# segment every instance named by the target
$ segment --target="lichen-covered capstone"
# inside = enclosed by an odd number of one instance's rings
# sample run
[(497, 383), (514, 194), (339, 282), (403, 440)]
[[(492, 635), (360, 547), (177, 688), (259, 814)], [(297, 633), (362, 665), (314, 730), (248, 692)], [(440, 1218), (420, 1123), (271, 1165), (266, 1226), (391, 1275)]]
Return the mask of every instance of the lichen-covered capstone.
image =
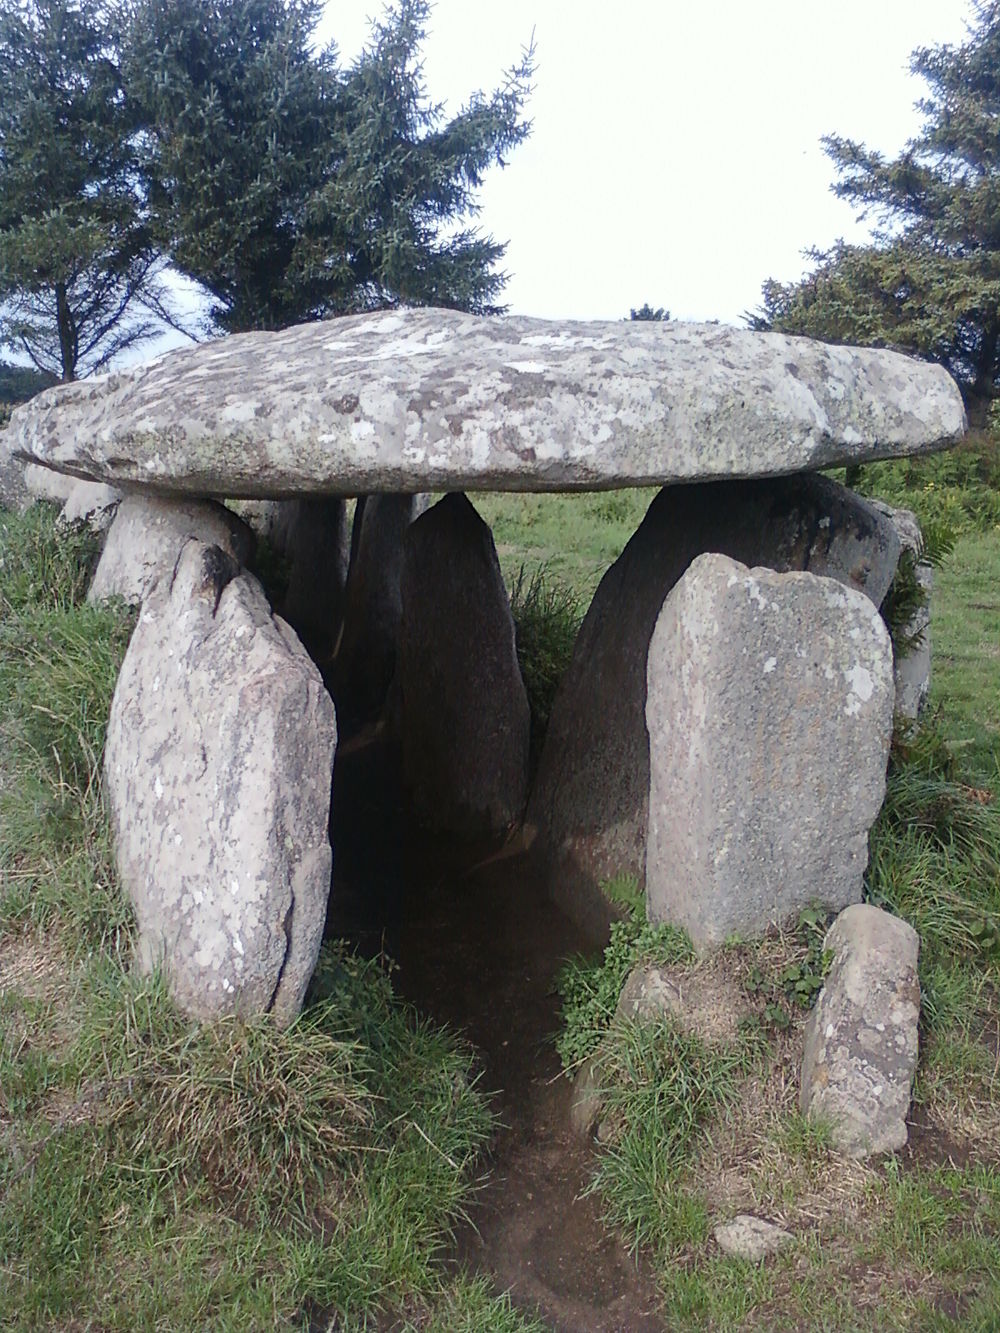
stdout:
[(806, 1029), (801, 1086), (801, 1107), (804, 1114), (823, 1116), (830, 1124), (835, 1147), (856, 1158), (898, 1150), (907, 1142), (906, 1118), (917, 1061), (920, 994), (917, 968), (919, 945), (917, 933), (908, 923), (867, 903), (850, 906), (836, 918), (825, 939), (825, 948), (833, 954), (832, 964)]
[(659, 493), (621, 556), (605, 574), (588, 611), (554, 705), (526, 820), (537, 832), (536, 849), (556, 901), (596, 938), (607, 930), (611, 906), (599, 887), (603, 880), (626, 873), (641, 881), (645, 872), (649, 785), (649, 743), (645, 718), (647, 653), (653, 629), (665, 598), (695, 557), (706, 552), (722, 552), (750, 566), (763, 565), (780, 570), (803, 570), (837, 579), (880, 604), (890, 585), (901, 548), (892, 523), (857, 495), (822, 475), (670, 487)]
[(88, 593), (88, 600), (94, 603), (117, 595), (135, 606), (142, 601), (159, 578), (171, 575), (182, 548), (191, 538), (221, 548), (241, 566), (252, 558), (255, 542), (253, 533), (237, 515), (221, 505), (209, 500), (182, 500), (135, 494), (125, 496), (119, 504), (107, 534), (103, 550)]
[(119, 873), (137, 913), (140, 958), (146, 968), (163, 963), (173, 996), (192, 1016), (270, 1012), (284, 1024), (297, 1015), (321, 945), (331, 874), (328, 816), (336, 731), (333, 706), (314, 665), (289, 627), (272, 614), (258, 582), (221, 550), (192, 540), (185, 544), (172, 579), (162, 580), (145, 600), (114, 692), (106, 746), (105, 772)]
[(415, 308), (358, 315), (283, 330), (240, 334), (161, 356), (152, 362), (50, 389), (13, 411), (9, 445), (24, 457), (87, 478), (190, 494), (258, 497), (442, 490), (571, 490), (782, 474), (942, 448), (962, 437), (966, 423), (960, 390), (942, 367), (886, 350), (849, 348), (717, 325), (631, 321), (559, 322)]
[(490, 530), (463, 494), (447, 495), (415, 521), (406, 533), (401, 582), (402, 606), (392, 712), (399, 734), (403, 779), (419, 819), (428, 827), (464, 835), (498, 833), (520, 818), (526, 797), (529, 748), (529, 706), (517, 659), (513, 619)]
[(649, 918), (682, 926), (701, 949), (721, 944), (730, 935), (755, 938), (815, 902), (835, 910), (860, 899), (869, 830), (883, 801), (893, 705), (892, 652), (888, 633), (878, 611), (866, 597), (836, 581), (811, 574), (751, 569), (723, 555), (707, 554), (696, 559), (664, 602), (648, 649), (646, 713), (650, 760), (649, 819), (646, 864), (646, 901)]

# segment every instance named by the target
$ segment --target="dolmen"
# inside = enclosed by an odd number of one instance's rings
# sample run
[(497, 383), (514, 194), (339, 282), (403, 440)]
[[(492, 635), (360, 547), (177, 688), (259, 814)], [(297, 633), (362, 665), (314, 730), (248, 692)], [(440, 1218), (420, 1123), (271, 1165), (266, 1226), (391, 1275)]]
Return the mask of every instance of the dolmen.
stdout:
[[(677, 923), (706, 951), (734, 934), (753, 938), (815, 901), (837, 911), (861, 901), (869, 829), (881, 806), (898, 679), (880, 610), (901, 554), (897, 521), (821, 473), (823, 469), (949, 447), (967, 428), (959, 389), (942, 368), (887, 350), (855, 349), (713, 325), (487, 318), (427, 309), (388, 311), (227, 338), (43, 393), (14, 413), (2, 447), (20, 462), (99, 487), (101, 514), (119, 497), (92, 595), (121, 594), (140, 608), (115, 695), (106, 754), (107, 787), (121, 878), (136, 907), (143, 965), (163, 965), (175, 997), (192, 1014), (272, 1012), (280, 1023), (294, 1019), (319, 950), (330, 884), (328, 806), (339, 719), (382, 720), (395, 737), (415, 817), (448, 835), (501, 838), (521, 830), (557, 902), (599, 937), (616, 911), (601, 885), (625, 872), (644, 885), (649, 918)], [(646, 517), (595, 593), (557, 699), (533, 782), (529, 770), (529, 715), (510, 609), (491, 532), (468, 497), (482, 491), (578, 491), (658, 486)], [(256, 527), (287, 564), (286, 602), (276, 610), (247, 570)]]

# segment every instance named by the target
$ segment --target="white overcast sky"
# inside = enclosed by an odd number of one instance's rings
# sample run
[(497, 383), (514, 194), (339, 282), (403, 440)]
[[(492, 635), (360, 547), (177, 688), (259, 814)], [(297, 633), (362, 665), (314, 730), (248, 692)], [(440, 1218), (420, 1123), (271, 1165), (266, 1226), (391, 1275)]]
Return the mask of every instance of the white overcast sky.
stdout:
[[(513, 313), (549, 318), (622, 318), (645, 302), (668, 309), (675, 319), (737, 322), (760, 302), (761, 284), (769, 277), (790, 282), (807, 270), (804, 249), (869, 238), (867, 227), (829, 190), (835, 174), (818, 141), (834, 132), (894, 155), (921, 126), (914, 104), (926, 87), (909, 73), (909, 54), (917, 47), (964, 41), (972, 14), (968, 0), (662, 0), (436, 0), (423, 50), (426, 95), (455, 113), (474, 90), (492, 91), (534, 35), (537, 67), (530, 105), (533, 133), (483, 184), (478, 226), (508, 246), (504, 267), (510, 278), (501, 298)], [(370, 33), (369, 18), (383, 12), (382, 0), (329, 0), (316, 40), (336, 43), (342, 64), (354, 62)], [(125, 359), (144, 358), (188, 340), (172, 331)]]
[[(920, 126), (914, 103), (926, 86), (908, 73), (909, 54), (917, 47), (964, 40), (972, 9), (963, 0), (617, 0), (437, 0), (423, 52), (427, 94), (456, 111), (473, 89), (491, 90), (534, 33), (537, 57), (531, 138), (514, 152), (505, 171), (492, 170), (482, 192), (482, 229), (509, 243), (505, 265), (510, 277), (504, 297), (512, 312), (547, 317), (620, 318), (645, 301), (667, 307), (675, 318), (736, 320), (759, 301), (761, 284), (769, 276), (789, 281), (804, 272), (803, 249), (867, 236), (849, 207), (831, 194), (832, 168), (818, 145), (823, 133), (838, 133), (894, 153)], [(368, 31), (367, 17), (382, 10), (373, 0), (333, 0), (318, 35), (335, 41), (345, 64), (358, 55)]]

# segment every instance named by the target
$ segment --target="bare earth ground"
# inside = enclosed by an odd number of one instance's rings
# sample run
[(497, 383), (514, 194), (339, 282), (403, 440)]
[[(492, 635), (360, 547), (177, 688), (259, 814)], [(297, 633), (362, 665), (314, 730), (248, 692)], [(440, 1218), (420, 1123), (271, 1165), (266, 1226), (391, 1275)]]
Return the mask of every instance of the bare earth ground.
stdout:
[[(331, 901), (339, 904), (337, 920), (328, 921), (328, 932), (352, 936), (371, 952), (383, 945), (398, 964), (397, 989), (424, 1014), (465, 1034), (481, 1054), (483, 1086), (492, 1091), (501, 1124), (482, 1185), (456, 1238), (451, 1262), (491, 1275), (499, 1291), (509, 1290), (516, 1306), (538, 1314), (558, 1333), (656, 1333), (666, 1327), (656, 1312), (658, 1300), (651, 1276), (601, 1224), (596, 1199), (583, 1197), (592, 1165), (591, 1151), (569, 1131), (570, 1082), (562, 1076), (553, 1041), (559, 1019), (553, 979), (564, 958), (589, 946), (587, 940), (546, 897), (518, 849), (450, 849), (403, 828), (385, 747), (371, 734), (338, 754), (335, 888)], [(371, 846), (379, 847), (381, 866), (371, 866)], [(360, 900), (362, 882), (370, 896)]]

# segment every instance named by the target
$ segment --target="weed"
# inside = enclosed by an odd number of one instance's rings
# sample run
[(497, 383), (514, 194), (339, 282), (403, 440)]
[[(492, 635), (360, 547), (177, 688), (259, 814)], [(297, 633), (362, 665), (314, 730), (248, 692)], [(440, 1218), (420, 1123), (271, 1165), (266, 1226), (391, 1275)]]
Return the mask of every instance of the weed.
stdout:
[(790, 1028), (792, 1017), (789, 1006), (810, 1008), (818, 995), (832, 960), (832, 953), (824, 948), (824, 940), (830, 915), (818, 906), (811, 906), (800, 913), (792, 942), (792, 956), (784, 959), (777, 971), (768, 966), (766, 955), (761, 954), (758, 961), (752, 963), (743, 979), (743, 985), (748, 994), (758, 996), (764, 1003), (763, 1016), (765, 1021), (780, 1029)]
[(621, 874), (612, 877), (602, 883), (600, 887), (604, 895), (612, 902), (626, 909), (633, 920), (641, 923), (645, 915), (645, 890), (634, 875)]
[(956, 448), (936, 455), (868, 464), (859, 469), (860, 474), (851, 484), (865, 494), (877, 496), (897, 507), (905, 507), (915, 512), (923, 530), (929, 531), (938, 523), (956, 533), (987, 532), (1000, 523), (1000, 433), (973, 432)]
[(896, 662), (906, 657), (924, 645), (926, 628), (913, 629), (914, 620), (929, 606), (929, 596), (921, 580), (918, 566), (923, 563), (939, 569), (954, 549), (956, 537), (953, 531), (939, 521), (929, 522), (917, 552), (906, 546), (902, 550), (892, 582), (880, 608), (891, 637)]
[(564, 1067), (572, 1070), (592, 1053), (612, 1023), (622, 988), (631, 970), (644, 961), (671, 963), (689, 961), (694, 953), (687, 934), (672, 926), (647, 923), (636, 913), (627, 920), (612, 923), (609, 942), (599, 960), (576, 957), (569, 959), (560, 971), (556, 984), (562, 1000), (563, 1027), (556, 1044)]

